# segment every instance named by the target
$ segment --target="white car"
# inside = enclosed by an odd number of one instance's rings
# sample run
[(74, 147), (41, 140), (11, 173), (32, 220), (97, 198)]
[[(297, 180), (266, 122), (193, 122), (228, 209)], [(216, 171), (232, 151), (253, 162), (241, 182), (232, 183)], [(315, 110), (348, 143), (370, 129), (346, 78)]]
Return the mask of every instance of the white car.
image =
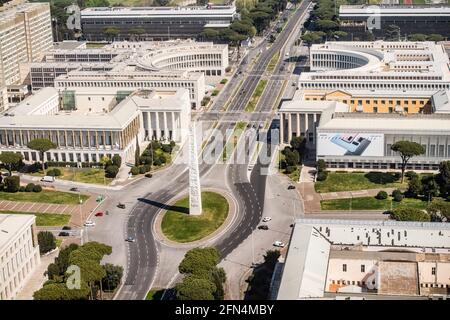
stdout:
[(270, 217), (264, 217), (262, 221), (264, 222), (268, 222), (272, 220), (272, 218)]
[(95, 226), (95, 222), (91, 221), (86, 221), (84, 224), (84, 226), (88, 227), (92, 227)]
[(280, 247), (282, 248), (286, 245), (282, 242), (280, 241), (276, 241), (272, 244), (276, 247)]

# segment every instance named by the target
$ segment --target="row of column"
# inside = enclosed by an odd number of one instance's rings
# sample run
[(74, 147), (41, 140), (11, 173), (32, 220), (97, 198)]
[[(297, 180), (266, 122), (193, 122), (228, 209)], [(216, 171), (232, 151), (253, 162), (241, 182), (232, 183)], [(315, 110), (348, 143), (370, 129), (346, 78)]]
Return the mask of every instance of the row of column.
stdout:
[[(292, 139), (294, 135), (292, 134), (295, 132), (295, 136), (301, 136), (302, 131), (306, 140), (309, 144), (310, 122), (312, 119), (312, 125), (311, 127), (313, 135), (313, 139), (312, 144), (315, 144), (316, 140), (316, 134), (315, 129), (321, 116), (316, 113), (293, 113), (282, 112), (280, 115), (280, 143), (289, 143)], [(287, 122), (287, 141), (285, 141), (285, 130), (286, 120)], [(303, 120), (304, 125), (301, 127), (301, 115), (303, 115), (304, 121)], [(295, 117), (295, 130), (293, 128), (293, 121)]]
[[(143, 122), (144, 126), (144, 129), (148, 131), (147, 138), (155, 138), (158, 140), (162, 138), (170, 139), (169, 131), (172, 131), (172, 135), (171, 139), (176, 142), (180, 142), (179, 131), (181, 126), (180, 121), (180, 112), (169, 111), (161, 112), (152, 112), (142, 112), (144, 120)], [(156, 137), (153, 137), (153, 131), (157, 132), (156, 133)], [(161, 134), (163, 130), (164, 134)]]

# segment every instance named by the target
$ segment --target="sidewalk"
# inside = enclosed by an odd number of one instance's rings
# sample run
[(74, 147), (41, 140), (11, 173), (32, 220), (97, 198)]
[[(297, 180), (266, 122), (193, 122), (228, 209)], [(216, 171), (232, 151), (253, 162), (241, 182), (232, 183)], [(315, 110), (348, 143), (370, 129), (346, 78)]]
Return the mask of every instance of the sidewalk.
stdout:
[(43, 284), (47, 279), (47, 277), (43, 275), (47, 269), (49, 264), (53, 263), (55, 258), (59, 255), (59, 250), (55, 250), (55, 251), (48, 255), (41, 256), (41, 261), (39, 265), (35, 269), (32, 274), (29, 275), (29, 278), (24, 285), (23, 289), (17, 294), (16, 300), (33, 300), (33, 293), (41, 288)]

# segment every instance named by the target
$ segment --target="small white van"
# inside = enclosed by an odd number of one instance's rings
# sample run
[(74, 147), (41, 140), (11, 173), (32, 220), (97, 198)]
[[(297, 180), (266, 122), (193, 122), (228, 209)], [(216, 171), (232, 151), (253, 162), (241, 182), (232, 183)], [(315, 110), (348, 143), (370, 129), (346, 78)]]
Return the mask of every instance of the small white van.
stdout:
[(53, 176), (44, 176), (41, 180), (41, 181), (46, 182), (53, 182), (55, 181), (55, 177)]

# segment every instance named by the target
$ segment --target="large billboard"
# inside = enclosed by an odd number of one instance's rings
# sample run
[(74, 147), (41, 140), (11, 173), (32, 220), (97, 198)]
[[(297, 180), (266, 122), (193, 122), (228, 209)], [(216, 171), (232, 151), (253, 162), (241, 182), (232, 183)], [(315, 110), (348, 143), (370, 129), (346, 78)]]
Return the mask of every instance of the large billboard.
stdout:
[(345, 155), (358, 156), (384, 156), (384, 134), (372, 133), (319, 133), (317, 141), (317, 156), (341, 156)]

